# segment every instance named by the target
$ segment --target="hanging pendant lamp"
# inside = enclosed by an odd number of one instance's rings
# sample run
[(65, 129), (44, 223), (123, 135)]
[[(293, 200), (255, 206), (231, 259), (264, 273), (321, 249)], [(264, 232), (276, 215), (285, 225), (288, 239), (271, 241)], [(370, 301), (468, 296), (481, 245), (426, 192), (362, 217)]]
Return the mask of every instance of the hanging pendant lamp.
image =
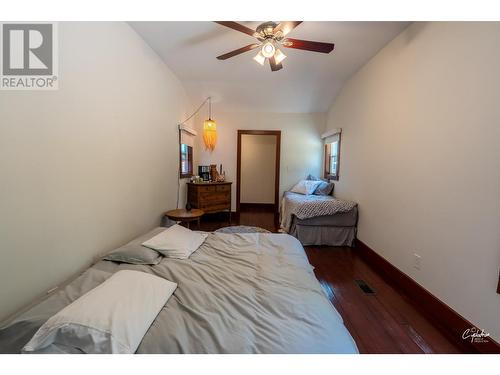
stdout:
[(211, 97), (208, 98), (209, 104), (209, 118), (204, 121), (203, 130), (203, 138), (206, 149), (212, 152), (215, 148), (217, 140), (217, 135), (216, 122), (211, 119)]

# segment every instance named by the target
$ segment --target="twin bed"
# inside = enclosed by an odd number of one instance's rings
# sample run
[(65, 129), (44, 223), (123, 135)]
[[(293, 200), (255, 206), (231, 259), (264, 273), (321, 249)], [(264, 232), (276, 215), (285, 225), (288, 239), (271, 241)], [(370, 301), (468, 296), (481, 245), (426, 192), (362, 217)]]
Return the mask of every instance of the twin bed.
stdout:
[(306, 195), (288, 191), (284, 193), (281, 205), (281, 227), (282, 231), (290, 234), (298, 239), (304, 246), (311, 245), (344, 246), (352, 247), (356, 238), (358, 217), (358, 207), (355, 202), (338, 199), (330, 195)]
[[(177, 289), (160, 311), (142, 339), (135, 353), (357, 353), (357, 347), (344, 325), (341, 317), (324, 293), (308, 261), (303, 248), (298, 240), (286, 234), (250, 233), (239, 234), (209, 233), (203, 245), (187, 259), (163, 258), (157, 265), (135, 265), (105, 260), (99, 261), (80, 275), (5, 323), (0, 327), (0, 353), (18, 353), (49, 318), (120, 270), (135, 270), (151, 274), (177, 283)], [(158, 228), (130, 242), (129, 247), (140, 247), (143, 242), (166, 229)], [(60, 353), (73, 353), (82, 351), (60, 348)]]

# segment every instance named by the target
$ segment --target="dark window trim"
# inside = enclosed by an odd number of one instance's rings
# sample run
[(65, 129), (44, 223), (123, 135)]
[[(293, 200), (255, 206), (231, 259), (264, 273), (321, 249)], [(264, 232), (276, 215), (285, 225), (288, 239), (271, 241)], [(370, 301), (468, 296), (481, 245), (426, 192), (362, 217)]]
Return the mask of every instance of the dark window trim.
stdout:
[(336, 174), (334, 175), (330, 174), (331, 153), (330, 152), (329, 148), (329, 144), (325, 144), (324, 161), (325, 168), (324, 169), (324, 178), (327, 179), (337, 181), (339, 180), (340, 163), (341, 157), (340, 159), (341, 149), (341, 133), (338, 133), (338, 152), (337, 159)]
[(182, 129), (179, 129), (179, 177), (180, 179), (191, 178), (193, 175), (193, 149), (191, 146), (187, 146), (188, 148), (188, 173), (182, 173), (182, 152), (181, 133)]

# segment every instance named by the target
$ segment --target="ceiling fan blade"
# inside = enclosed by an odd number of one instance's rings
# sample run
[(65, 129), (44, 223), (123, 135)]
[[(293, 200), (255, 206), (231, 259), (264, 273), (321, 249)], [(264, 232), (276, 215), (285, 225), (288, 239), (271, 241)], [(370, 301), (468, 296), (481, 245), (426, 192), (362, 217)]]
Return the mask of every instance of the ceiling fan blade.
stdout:
[(284, 21), (274, 28), (273, 33), (274, 34), (275, 34), (279, 31), (281, 31), (282, 35), (285, 36), (296, 27), (302, 23), (304, 21)]
[(253, 30), (247, 27), (236, 22), (228, 21), (213, 21), (216, 23), (221, 25), (243, 33), (247, 34), (251, 36), (255, 36), (255, 30)]
[(286, 38), (282, 43), (284, 47), (304, 50), (323, 53), (330, 53), (334, 48), (334, 44), (330, 43), (317, 42), (313, 41), (302, 40), (290, 38)]
[(280, 63), (277, 64), (275, 60), (274, 56), (270, 58), (269, 59), (270, 65), (272, 72), (277, 71), (283, 68), (283, 65)]
[(217, 59), (222, 60), (224, 60), (232, 57), (245, 52), (249, 51), (258, 47), (259, 47), (259, 44), (251, 44), (238, 49), (237, 49), (222, 55), (218, 56), (217, 55)]

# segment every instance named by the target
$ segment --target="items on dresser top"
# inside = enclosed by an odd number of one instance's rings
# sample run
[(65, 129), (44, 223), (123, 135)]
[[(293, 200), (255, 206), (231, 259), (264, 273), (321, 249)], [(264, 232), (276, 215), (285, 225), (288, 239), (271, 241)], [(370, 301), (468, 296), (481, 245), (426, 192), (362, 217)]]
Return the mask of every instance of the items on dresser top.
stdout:
[(198, 174), (197, 178), (191, 180), (191, 182), (225, 182), (225, 171), (223, 171), (222, 164), (220, 164), (219, 171), (217, 169), (217, 164), (212, 164), (208, 166), (198, 166)]
[(200, 165), (199, 167), (198, 165), (198, 174), (200, 177), (202, 181), (209, 182), (210, 178), (210, 166), (204, 166)]

